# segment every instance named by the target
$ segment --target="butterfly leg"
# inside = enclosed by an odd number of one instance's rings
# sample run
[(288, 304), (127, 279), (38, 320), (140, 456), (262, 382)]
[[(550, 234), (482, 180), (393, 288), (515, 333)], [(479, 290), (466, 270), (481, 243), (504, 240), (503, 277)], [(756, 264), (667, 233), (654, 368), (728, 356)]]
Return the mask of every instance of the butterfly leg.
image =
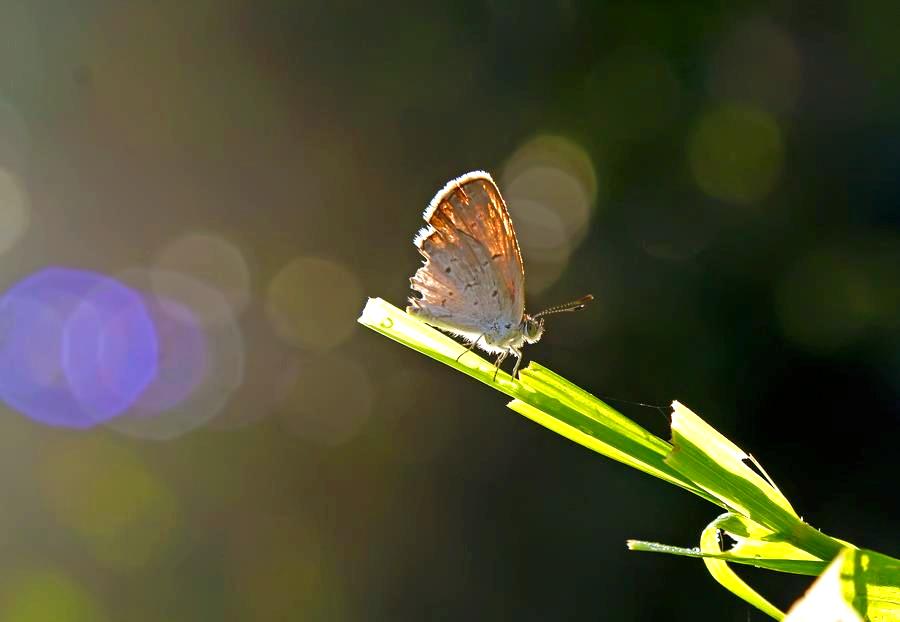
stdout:
[(499, 354), (495, 362), (495, 369), (493, 378), (494, 382), (500, 369), (501, 365), (510, 352), (505, 351)]
[(467, 349), (463, 352), (455, 359), (458, 363), (462, 356), (469, 352), (471, 352), (484, 335), (485, 334), (481, 334), (475, 341), (469, 345)]
[(511, 351), (517, 358), (512, 374), (513, 379), (516, 379), (520, 364), (521, 364), (523, 356), (522, 351), (516, 348), (512, 348)]

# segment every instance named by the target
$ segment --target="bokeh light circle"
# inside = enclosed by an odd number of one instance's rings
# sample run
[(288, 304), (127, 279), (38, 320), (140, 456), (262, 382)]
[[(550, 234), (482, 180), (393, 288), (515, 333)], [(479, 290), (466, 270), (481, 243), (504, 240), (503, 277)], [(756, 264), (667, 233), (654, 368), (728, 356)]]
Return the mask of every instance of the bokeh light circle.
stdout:
[(524, 198), (517, 198), (515, 202), (515, 226), (518, 237), (528, 241), (527, 246), (529, 253), (529, 259), (547, 260), (565, 257), (569, 254), (570, 246), (565, 226), (559, 214), (544, 203)]
[(688, 147), (688, 159), (696, 183), (708, 195), (734, 204), (753, 204), (767, 196), (781, 175), (784, 156), (783, 138), (780, 130), (772, 116), (759, 109), (747, 106), (726, 105), (713, 110), (702, 117), (690, 137)]
[(166, 440), (180, 436), (208, 422), (223, 410), (233, 392), (241, 385), (244, 375), (244, 347), (242, 333), (226, 299), (219, 291), (198, 280), (181, 274), (155, 270), (133, 269), (118, 274), (116, 278), (148, 293), (147, 308), (158, 327), (159, 341), (159, 358), (157, 378), (124, 414), (109, 422), (107, 426), (120, 433), (145, 439)]
[(4, 622), (28, 622), (56, 620), (65, 620), (69, 622), (103, 622), (107, 618), (100, 603), (85, 588), (59, 569), (52, 567), (34, 567), (36, 568), (18, 569), (12, 577), (5, 577), (0, 610), (0, 619)]
[(250, 300), (251, 277), (248, 264), (239, 248), (221, 236), (204, 233), (193, 233), (178, 238), (163, 248), (158, 254), (154, 266), (161, 271), (179, 273), (201, 281), (221, 292), (230, 305), (233, 314), (240, 314), (246, 307)]
[(140, 296), (112, 279), (104, 278), (80, 301), (66, 322), (63, 338), (63, 367), (73, 393), (82, 405), (98, 420), (105, 420), (122, 413), (156, 377), (158, 347), (156, 330)]
[(568, 138), (552, 135), (541, 135), (528, 141), (515, 151), (504, 166), (501, 185), (503, 194), (514, 222), (522, 251), (528, 266), (528, 291), (542, 291), (554, 283), (566, 268), (570, 255), (586, 234), (598, 192), (598, 184), (592, 161), (586, 151)]
[(266, 311), (273, 328), (279, 336), (294, 345), (323, 350), (331, 349), (346, 340), (355, 329), (355, 320), (362, 295), (362, 288), (356, 275), (347, 268), (336, 262), (316, 257), (300, 257), (293, 260), (281, 269), (269, 284), (266, 297)]
[(286, 429), (300, 438), (327, 446), (335, 446), (349, 441), (361, 428), (370, 415), (373, 405), (373, 390), (368, 374), (363, 367), (351, 359), (329, 354), (325, 354), (305, 360), (301, 365), (297, 379), (290, 392), (277, 410)]
[(127, 570), (143, 567), (163, 557), (167, 551), (178, 523), (179, 511), (176, 497), (165, 483), (156, 476), (132, 450), (108, 437), (92, 436), (78, 438), (58, 437), (44, 450), (36, 471), (40, 490), (48, 509), (59, 523), (72, 530), (93, 557), (106, 567)]
[(29, 203), (26, 191), (14, 174), (0, 166), (0, 254), (9, 251), (27, 230), (30, 221), (29, 208)]
[(149, 415), (166, 411), (175, 407), (189, 397), (209, 373), (209, 345), (203, 328), (195, 315), (188, 307), (167, 298), (148, 298), (147, 307), (156, 327), (159, 345), (159, 358), (157, 376), (135, 403), (134, 410)]
[(20, 281), (6, 292), (0, 302), (0, 397), (14, 408), (33, 419), (52, 425), (84, 428), (115, 417), (128, 408), (155, 377), (157, 346), (155, 329), (139, 294), (111, 278), (85, 271), (50, 267)]
[(513, 186), (520, 185), (526, 196), (518, 196), (534, 200), (563, 198), (569, 200), (547, 206), (554, 210), (563, 222), (569, 236), (577, 237), (587, 224), (596, 203), (600, 189), (594, 162), (586, 150), (571, 139), (560, 135), (542, 134), (528, 140), (517, 148), (504, 164), (501, 179), (501, 187), (508, 204), (511, 196), (522, 195)]

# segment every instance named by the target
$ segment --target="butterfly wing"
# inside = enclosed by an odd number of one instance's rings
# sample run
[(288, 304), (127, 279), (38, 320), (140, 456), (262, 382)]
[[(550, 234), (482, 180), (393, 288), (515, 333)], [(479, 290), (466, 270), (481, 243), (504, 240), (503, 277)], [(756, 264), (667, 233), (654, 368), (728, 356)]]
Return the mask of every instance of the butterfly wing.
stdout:
[(450, 182), (435, 196), (424, 215), (428, 227), (421, 230), (415, 242), (426, 261), (411, 279), (411, 286), (422, 298), (412, 297), (407, 311), (431, 324), (474, 340), (482, 335), (491, 336), (496, 344), (519, 329), (524, 313), (524, 268), (516, 236), (505, 202), (490, 175), (476, 170)]

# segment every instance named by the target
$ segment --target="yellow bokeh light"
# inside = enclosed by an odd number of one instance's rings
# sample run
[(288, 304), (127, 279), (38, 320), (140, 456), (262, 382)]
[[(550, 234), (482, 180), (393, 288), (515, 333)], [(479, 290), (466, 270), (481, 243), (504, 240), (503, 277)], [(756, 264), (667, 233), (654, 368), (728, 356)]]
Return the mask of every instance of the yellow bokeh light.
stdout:
[(762, 110), (747, 106), (727, 105), (713, 110), (701, 118), (689, 140), (688, 149), (689, 164), (696, 182), (705, 193), (715, 198), (738, 204), (751, 204), (759, 201), (769, 194), (782, 172), (784, 149), (782, 134), (773, 118)]
[(293, 260), (284, 267), (269, 284), (266, 300), (267, 316), (278, 336), (295, 345), (323, 350), (333, 348), (348, 338), (355, 329), (355, 320), (362, 295), (362, 288), (355, 274), (337, 262), (315, 257), (301, 257)]
[(72, 529), (98, 561), (114, 569), (130, 569), (142, 567), (162, 557), (168, 546), (178, 521), (177, 502), (170, 490), (132, 453), (119, 444), (98, 437), (58, 440), (45, 451), (38, 472), (40, 487), (49, 508), (60, 523)]
[(12, 248), (25, 232), (29, 223), (29, 206), (26, 192), (15, 176), (7, 170), (0, 168), (0, 253), (6, 252)]
[(504, 166), (501, 182), (501, 189), (510, 211), (528, 268), (528, 290), (534, 292), (544, 290), (555, 282), (565, 270), (571, 253), (586, 233), (598, 192), (598, 184), (592, 161), (586, 151), (574, 142), (562, 136), (541, 135), (526, 142), (515, 151)]
[(94, 597), (69, 577), (56, 569), (48, 568), (24, 570), (5, 582), (2, 604), (0, 608), (0, 622), (35, 622), (56, 621), (77, 622), (102, 622), (107, 619), (103, 609)]
[(558, 214), (544, 203), (525, 199), (515, 199), (511, 210), (527, 269), (527, 291), (534, 293), (543, 291), (557, 281), (567, 266), (573, 247), (566, 233), (564, 224)]
[[(504, 165), (502, 180), (506, 183), (526, 169), (538, 166), (560, 169), (576, 179), (585, 191), (591, 204), (596, 200), (599, 189), (595, 166), (589, 153), (576, 142), (564, 136), (551, 134), (540, 134), (530, 139), (517, 148)], [(582, 222), (580, 218), (573, 223), (577, 226)]]
[(209, 234), (196, 233), (183, 236), (174, 241), (161, 250), (157, 257), (156, 267), (164, 271), (180, 273), (203, 282), (222, 293), (234, 313), (239, 313), (245, 309), (250, 299), (250, 271), (246, 260), (238, 247), (221, 236)]
[[(591, 199), (585, 187), (577, 177), (562, 169), (546, 166), (532, 166), (506, 181), (503, 191), (514, 219), (517, 208), (517, 203), (522, 200), (542, 205), (545, 209), (554, 214), (562, 224), (569, 244), (578, 243), (591, 216)], [(544, 242), (537, 238), (533, 246), (539, 246)]]

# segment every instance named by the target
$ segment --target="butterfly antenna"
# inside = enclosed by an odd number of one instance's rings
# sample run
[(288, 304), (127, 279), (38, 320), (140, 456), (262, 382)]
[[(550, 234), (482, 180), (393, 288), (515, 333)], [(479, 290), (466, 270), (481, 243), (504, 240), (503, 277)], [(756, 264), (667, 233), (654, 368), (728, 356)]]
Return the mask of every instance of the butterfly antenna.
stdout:
[(593, 300), (593, 296), (589, 294), (577, 300), (551, 307), (540, 312), (531, 317), (535, 319), (547, 315), (565, 312), (573, 312), (584, 308), (589, 301)]

